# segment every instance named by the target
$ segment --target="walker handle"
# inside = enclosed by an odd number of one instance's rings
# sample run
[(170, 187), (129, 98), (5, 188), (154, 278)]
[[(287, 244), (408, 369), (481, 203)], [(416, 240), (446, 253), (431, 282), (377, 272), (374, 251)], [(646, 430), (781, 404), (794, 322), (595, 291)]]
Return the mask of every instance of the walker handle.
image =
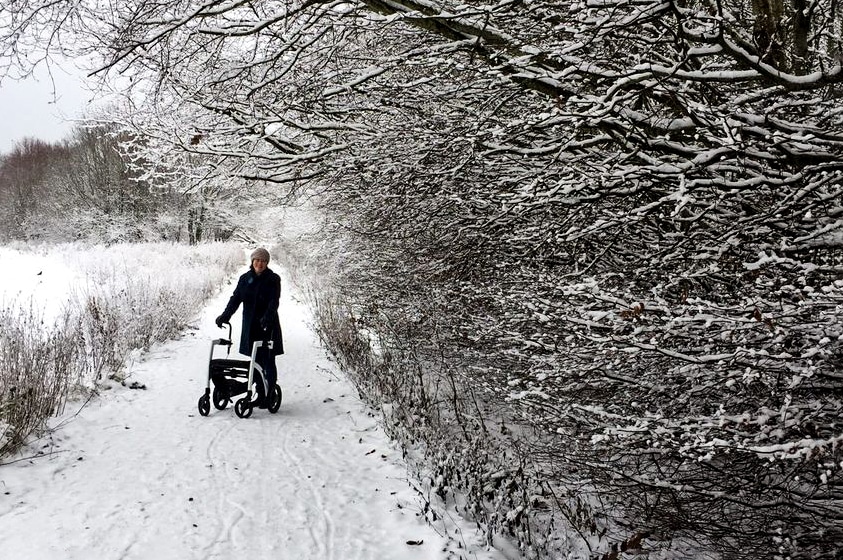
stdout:
[[(222, 345), (227, 347), (227, 355), (230, 351), (230, 349), (233, 344), (231, 338), (232, 330), (232, 326), (230, 322), (225, 322), (224, 325), (228, 325), (228, 338), (226, 339), (221, 338), (213, 341), (213, 344), (218, 345)], [(221, 325), (220, 328), (224, 328)]]

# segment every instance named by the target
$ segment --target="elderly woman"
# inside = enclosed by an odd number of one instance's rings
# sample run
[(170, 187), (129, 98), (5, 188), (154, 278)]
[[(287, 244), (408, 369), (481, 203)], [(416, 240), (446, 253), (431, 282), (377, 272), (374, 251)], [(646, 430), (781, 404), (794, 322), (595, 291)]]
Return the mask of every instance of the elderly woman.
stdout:
[[(251, 253), (251, 265), (249, 270), (240, 276), (236, 287), (223, 313), (215, 320), (218, 327), (228, 322), (241, 303), (243, 304), (242, 326), (239, 350), (241, 354), (250, 355), (254, 341), (273, 340), (273, 348), (260, 347), (255, 360), (263, 368), (270, 391), (275, 386), (277, 379), (275, 356), (283, 354), (283, 348), (278, 310), (281, 289), (279, 276), (269, 268), (270, 254), (265, 248), (258, 248)], [(257, 407), (265, 408), (269, 403), (261, 383), (256, 383), (258, 395)]]

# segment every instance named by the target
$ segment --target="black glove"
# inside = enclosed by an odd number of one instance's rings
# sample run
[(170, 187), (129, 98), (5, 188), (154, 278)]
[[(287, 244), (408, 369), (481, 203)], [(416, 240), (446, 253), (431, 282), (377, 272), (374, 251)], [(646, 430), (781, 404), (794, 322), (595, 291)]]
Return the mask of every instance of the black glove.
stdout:
[(223, 316), (221, 315), (222, 316), (218, 316), (215, 320), (215, 324), (216, 324), (218, 328), (222, 328), (224, 323), (226, 322)]

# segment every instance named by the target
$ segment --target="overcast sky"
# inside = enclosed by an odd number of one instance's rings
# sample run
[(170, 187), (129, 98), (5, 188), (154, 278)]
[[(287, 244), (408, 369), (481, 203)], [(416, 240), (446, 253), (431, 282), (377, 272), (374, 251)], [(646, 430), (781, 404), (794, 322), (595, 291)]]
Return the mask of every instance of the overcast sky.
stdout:
[(87, 106), (90, 94), (83, 89), (84, 80), (80, 74), (70, 74), (54, 67), (53, 75), (55, 90), (45, 69), (40, 68), (35, 79), (18, 82), (5, 79), (0, 84), (0, 153), (9, 153), (16, 143), (26, 137), (30, 137), (52, 142), (61, 140), (68, 137), (74, 125), (72, 119), (79, 118)]

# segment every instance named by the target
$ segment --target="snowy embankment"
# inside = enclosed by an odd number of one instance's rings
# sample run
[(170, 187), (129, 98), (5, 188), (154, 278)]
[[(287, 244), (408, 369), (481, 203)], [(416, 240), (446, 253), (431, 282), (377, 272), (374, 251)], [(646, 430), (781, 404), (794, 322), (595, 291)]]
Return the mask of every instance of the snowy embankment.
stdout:
[(223, 308), (230, 287), (213, 299), (197, 318), (197, 328), (178, 340), (156, 346), (126, 370), (134, 390), (116, 383), (86, 404), (69, 402), (64, 416), (54, 420), (55, 430), (27, 448), (19, 458), (0, 467), (0, 558), (59, 559), (103, 559), (280, 558), (293, 560), (320, 559), (503, 559), (499, 552), (487, 550), (468, 522), (448, 517), (429, 525), (421, 511), (417, 483), (410, 480), (400, 454), (381, 429), (377, 418), (356, 398), (356, 391), (326, 357), (307, 321), (307, 310), (285, 290), (281, 308), (286, 354), (278, 358), (279, 378), (285, 397), (278, 415), (257, 409), (250, 419), (238, 419), (231, 408), (201, 417), (195, 405), (203, 390), (211, 340), (223, 333), (213, 325), (213, 317)]

